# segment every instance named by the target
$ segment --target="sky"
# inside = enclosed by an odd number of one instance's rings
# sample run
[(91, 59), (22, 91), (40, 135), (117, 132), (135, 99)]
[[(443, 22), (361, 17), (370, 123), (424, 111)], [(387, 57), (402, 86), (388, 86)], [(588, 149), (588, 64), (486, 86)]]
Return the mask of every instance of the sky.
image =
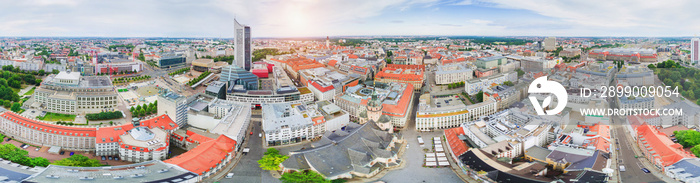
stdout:
[(636, 0), (117, 0), (0, 0), (0, 37), (30, 36), (51, 37), (194, 37), (233, 38), (233, 18), (251, 27), (253, 37), (314, 37), (337, 36), (380, 36), (393, 35), (410, 36), (433, 35), (501, 36), (620, 36), (662, 37), (671, 36), (693, 36), (700, 33), (700, 1), (685, 0), (642, 1)]

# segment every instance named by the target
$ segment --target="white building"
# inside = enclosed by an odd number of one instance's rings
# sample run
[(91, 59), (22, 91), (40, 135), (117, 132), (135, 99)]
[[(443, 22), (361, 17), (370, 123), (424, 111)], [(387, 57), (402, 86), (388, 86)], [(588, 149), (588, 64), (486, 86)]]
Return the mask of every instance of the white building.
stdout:
[(507, 81), (516, 82), (518, 77), (516, 72), (508, 72), (504, 73), (501, 73), (485, 77), (472, 79), (465, 82), (465, 90), (467, 94), (472, 95), (476, 94), (492, 84), (503, 84), (503, 82)]
[(349, 121), (349, 114), (334, 104), (327, 101), (320, 101), (315, 104), (310, 105), (286, 103), (274, 104), (263, 104), (262, 111), (262, 115), (263, 119), (262, 124), (265, 139), (269, 145), (280, 145), (296, 143), (309, 139), (319, 137), (328, 131), (333, 131), (338, 130), (348, 125)]
[(168, 91), (158, 95), (158, 104), (157, 108), (158, 110), (157, 115), (161, 115), (165, 114), (169, 116), (180, 126), (184, 126), (187, 122), (187, 112), (189, 108), (187, 104), (187, 97)]
[(306, 113), (306, 106), (302, 105), (278, 104), (262, 104), (262, 112), (263, 116), (262, 126), (265, 138), (269, 145), (282, 145), (300, 142), (311, 137), (313, 133), (312, 128), (314, 123), (309, 116), (301, 113)]
[(169, 135), (163, 129), (157, 128), (136, 127), (126, 132), (128, 133), (120, 136), (121, 141), (119, 143), (119, 155), (123, 160), (133, 162), (141, 162), (151, 160), (165, 160), (169, 151)]
[(446, 84), (455, 83), (459, 82), (466, 81), (473, 78), (473, 70), (467, 68), (462, 64), (451, 64), (449, 65), (438, 65), (435, 74), (435, 78), (436, 84)]
[(59, 74), (47, 76), (39, 87), (36, 88), (34, 95), (35, 103), (30, 106), (51, 112), (66, 114), (97, 113), (116, 108), (118, 101), (117, 93), (115, 91), (110, 78), (105, 76), (81, 76), (79, 72), (60, 72)]

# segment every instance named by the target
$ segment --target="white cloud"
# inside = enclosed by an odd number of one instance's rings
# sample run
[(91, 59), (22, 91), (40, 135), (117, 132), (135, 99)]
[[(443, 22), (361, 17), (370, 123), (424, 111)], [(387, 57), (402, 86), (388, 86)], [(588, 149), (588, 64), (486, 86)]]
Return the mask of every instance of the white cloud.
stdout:
[(564, 21), (584, 26), (589, 26), (607, 28), (611, 30), (625, 29), (629, 28), (636, 29), (654, 29), (663, 28), (668, 29), (685, 28), (698, 29), (697, 25), (700, 24), (699, 13), (696, 9), (700, 6), (700, 1), (686, 0), (652, 1), (624, 0), (588, 0), (584, 1), (574, 0), (486, 0), (490, 4), (494, 4), (494, 7), (504, 8), (529, 10), (544, 16), (558, 18)]

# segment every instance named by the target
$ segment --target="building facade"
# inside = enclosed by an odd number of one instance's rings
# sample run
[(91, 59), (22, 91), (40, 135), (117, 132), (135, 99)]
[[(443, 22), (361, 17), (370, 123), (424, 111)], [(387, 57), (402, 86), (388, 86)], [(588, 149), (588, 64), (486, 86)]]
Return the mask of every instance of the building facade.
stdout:
[(32, 106), (49, 112), (67, 114), (98, 113), (107, 110), (111, 110), (117, 107), (118, 101), (118, 97), (116, 92), (109, 77), (103, 76), (82, 76), (77, 72), (60, 72), (59, 74), (47, 76), (39, 87), (37, 87), (33, 96), (35, 100)]
[(252, 64), (251, 30), (249, 26), (240, 24), (237, 20), (234, 19), (234, 29), (235, 33), (234, 36), (235, 44), (234, 42), (235, 60), (235, 65), (246, 70), (246, 71), (250, 71)]

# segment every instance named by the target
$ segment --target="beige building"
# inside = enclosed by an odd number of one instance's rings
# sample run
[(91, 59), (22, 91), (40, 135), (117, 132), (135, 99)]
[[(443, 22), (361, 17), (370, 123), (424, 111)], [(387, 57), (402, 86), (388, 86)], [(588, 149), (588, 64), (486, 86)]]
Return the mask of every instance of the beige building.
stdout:
[(97, 113), (107, 110), (111, 110), (115, 109), (118, 103), (118, 97), (116, 92), (109, 77), (105, 76), (82, 76), (77, 72), (60, 72), (59, 74), (47, 76), (39, 87), (35, 89), (34, 98), (34, 102), (31, 107), (49, 112), (67, 114), (74, 114)]

